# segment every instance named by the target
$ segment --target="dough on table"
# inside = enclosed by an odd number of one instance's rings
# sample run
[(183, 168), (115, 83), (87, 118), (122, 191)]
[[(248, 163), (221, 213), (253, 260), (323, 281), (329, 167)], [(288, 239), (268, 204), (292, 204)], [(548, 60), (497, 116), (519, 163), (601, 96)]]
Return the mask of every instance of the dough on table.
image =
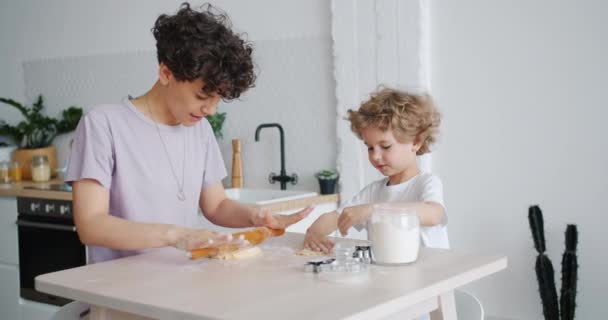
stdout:
[(304, 248), (296, 253), (296, 255), (301, 256), (325, 256), (329, 254), (327, 254), (321, 251), (314, 251), (307, 248)]
[(251, 258), (258, 256), (262, 254), (262, 250), (259, 247), (256, 246), (252, 247), (248, 247), (244, 248), (234, 251), (226, 250), (222, 250), (216, 255), (211, 257), (212, 259), (229, 260), (235, 260)]

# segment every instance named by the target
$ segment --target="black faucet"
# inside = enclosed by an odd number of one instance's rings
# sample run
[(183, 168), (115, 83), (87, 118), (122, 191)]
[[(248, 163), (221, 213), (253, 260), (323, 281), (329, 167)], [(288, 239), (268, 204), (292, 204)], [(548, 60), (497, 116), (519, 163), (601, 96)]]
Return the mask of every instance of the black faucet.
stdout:
[(255, 133), (255, 142), (259, 141), (259, 134), (261, 129), (265, 128), (276, 127), (280, 132), (280, 148), (281, 164), (281, 168), (280, 175), (276, 175), (274, 172), (270, 173), (269, 177), (269, 181), (272, 185), (277, 181), (279, 181), (281, 185), (281, 190), (286, 190), (287, 182), (291, 182), (293, 185), (297, 184), (298, 178), (296, 174), (288, 176), (285, 169), (284, 134), (283, 128), (280, 124), (276, 123), (265, 123), (267, 124), (262, 124), (257, 127)]

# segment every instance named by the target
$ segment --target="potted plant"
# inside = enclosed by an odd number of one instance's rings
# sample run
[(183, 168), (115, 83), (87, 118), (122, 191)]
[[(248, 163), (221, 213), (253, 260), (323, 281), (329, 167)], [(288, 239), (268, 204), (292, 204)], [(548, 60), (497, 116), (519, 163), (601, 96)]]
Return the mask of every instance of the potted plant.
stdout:
[(73, 131), (76, 127), (82, 115), (82, 109), (73, 105), (67, 109), (63, 110), (59, 119), (55, 119), (42, 114), (42, 110), (44, 107), (44, 101), (42, 95), (39, 95), (35, 102), (29, 107), (22, 104), (11, 99), (0, 98), (0, 102), (11, 106), (17, 109), (23, 115), (24, 120), (15, 125), (10, 125), (5, 120), (0, 120), (0, 135), (12, 140), (18, 148), (13, 152), (13, 160), (19, 163), (22, 169), (22, 175), (23, 179), (31, 179), (30, 163), (33, 156), (38, 155), (46, 155), (49, 160), (49, 164), (53, 172), (57, 165), (56, 148), (51, 144), (57, 135)]
[(316, 173), (315, 175), (319, 181), (320, 191), (321, 194), (332, 194), (336, 193), (336, 185), (339, 175), (336, 170), (323, 170)]
[(217, 138), (223, 138), (223, 135), (221, 131), (224, 122), (226, 117), (226, 113), (222, 113), (218, 111), (215, 114), (207, 116), (206, 118), (209, 122), (213, 130), (214, 134)]

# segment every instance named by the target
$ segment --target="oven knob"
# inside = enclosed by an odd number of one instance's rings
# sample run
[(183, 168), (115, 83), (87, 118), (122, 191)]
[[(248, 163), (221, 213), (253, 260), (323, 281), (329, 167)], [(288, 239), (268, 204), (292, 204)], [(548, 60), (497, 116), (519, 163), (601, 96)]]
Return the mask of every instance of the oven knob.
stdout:
[(69, 214), (70, 210), (70, 209), (69, 205), (61, 205), (59, 210), (61, 215)]
[(45, 212), (48, 213), (55, 212), (55, 205), (53, 204), (46, 204), (45, 207)]
[(40, 208), (40, 203), (37, 203), (33, 202), (31, 203), (30, 204), (30, 208), (32, 212), (35, 212), (39, 210)]

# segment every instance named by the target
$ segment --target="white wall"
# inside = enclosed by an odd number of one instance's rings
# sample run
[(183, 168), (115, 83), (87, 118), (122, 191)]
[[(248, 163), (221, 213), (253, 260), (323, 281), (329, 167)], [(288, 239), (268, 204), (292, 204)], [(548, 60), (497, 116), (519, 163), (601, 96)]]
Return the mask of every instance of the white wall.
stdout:
[[(335, 166), (335, 130), (333, 126), (335, 115), (332, 74), (329, 1), (272, 0), (252, 1), (225, 0), (212, 3), (228, 12), (237, 31), (246, 33), (256, 46), (256, 58), (260, 71), (257, 87), (248, 92), (241, 101), (220, 105), (220, 110), (229, 112), (221, 146), (230, 172), (232, 152), (229, 141), (234, 137), (242, 138), (245, 187), (277, 187), (267, 184), (267, 174), (280, 170), (278, 132), (264, 131), (260, 142), (253, 144), (254, 127), (263, 122), (281, 122), (286, 132), (286, 160), (288, 173), (297, 172), (301, 183), (287, 188), (314, 190), (319, 189), (313, 175), (316, 170)], [(39, 92), (47, 98), (47, 113), (54, 115), (70, 104), (87, 105), (111, 102), (127, 94), (140, 95), (153, 84), (154, 69), (145, 69), (149, 65), (154, 68), (154, 41), (150, 30), (159, 13), (174, 13), (182, 1), (122, 1), (116, 0), (100, 1), (63, 0), (50, 2), (33, 0), (19, 1), (0, 0), (0, 71), (0, 96), (31, 102)], [(21, 118), (16, 111), (1, 106), (1, 117), (12, 123)], [(65, 158), (67, 137), (57, 139), (60, 160)], [(192, 1), (197, 5), (203, 1)]]
[[(482, 298), (488, 313), (522, 319), (541, 319), (542, 314), (534, 270), (535, 253), (527, 219), (527, 207), (538, 203), (544, 211), (546, 238), (550, 257), (559, 273), (566, 223), (577, 223), (579, 228), (579, 287), (577, 319), (597, 319), (606, 314), (604, 303), (608, 281), (604, 273), (608, 268), (608, 256), (603, 245), (608, 211), (606, 196), (608, 189), (608, 145), (605, 140), (607, 114), (605, 90), (608, 69), (607, 3), (602, 1), (466, 1), (437, 1), (432, 3), (432, 89), (444, 116), (443, 133), (432, 164), (445, 182), (445, 197), (450, 217), (450, 237), (454, 248), (508, 254), (509, 269), (471, 287)], [(560, 275), (556, 274), (559, 289)]]
[[(361, 102), (368, 100), (371, 93), (377, 90), (380, 85), (407, 90), (429, 90), (429, 47), (430, 37), (429, 0), (382, 0), (366, 1), (332, 0), (332, 28), (334, 63), (334, 75), (336, 79), (337, 115), (336, 123), (337, 133), (338, 168), (340, 173), (340, 196), (343, 201), (350, 199), (364, 187), (383, 176), (369, 162), (367, 149), (360, 139), (354, 135), (347, 120), (348, 109), (357, 109)], [(417, 158), (421, 171), (431, 172), (431, 156), (427, 155)]]

